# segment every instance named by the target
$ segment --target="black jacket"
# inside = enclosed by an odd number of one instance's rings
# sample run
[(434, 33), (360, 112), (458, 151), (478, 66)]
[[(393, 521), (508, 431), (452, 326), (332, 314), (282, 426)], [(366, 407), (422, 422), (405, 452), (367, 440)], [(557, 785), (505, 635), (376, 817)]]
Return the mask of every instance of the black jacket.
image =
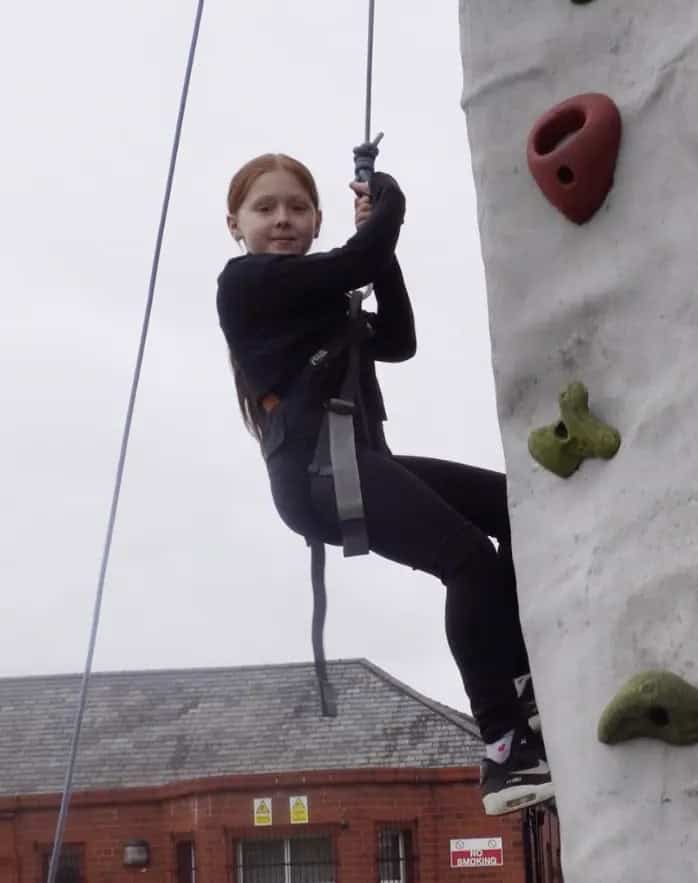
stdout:
[[(383, 173), (374, 173), (371, 184), (372, 210), (370, 217), (344, 246), (326, 252), (300, 256), (260, 254), (231, 258), (218, 278), (217, 305), (221, 328), (252, 393), (258, 400), (272, 391), (283, 400), (289, 395), (310, 357), (348, 326), (348, 292), (373, 281), (378, 309), (375, 314), (367, 314), (375, 334), (361, 345), (360, 395), (370, 421), (386, 419), (374, 364), (375, 360), (396, 362), (410, 358), (416, 350), (414, 323), (410, 301), (394, 251), (404, 214), (404, 198), (395, 180)], [(346, 364), (346, 355), (325, 370), (312, 399), (319, 405), (327, 397), (337, 394)]]

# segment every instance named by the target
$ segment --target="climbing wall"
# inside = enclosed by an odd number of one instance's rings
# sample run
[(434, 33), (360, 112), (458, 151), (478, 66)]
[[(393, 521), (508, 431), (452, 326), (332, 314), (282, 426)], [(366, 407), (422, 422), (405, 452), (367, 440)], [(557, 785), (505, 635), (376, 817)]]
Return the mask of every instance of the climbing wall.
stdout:
[(505, 453), (521, 611), (557, 795), (566, 883), (685, 883), (698, 879), (698, 747), (661, 741), (692, 742), (698, 737), (698, 398), (698, 3), (694, 0), (461, 0), (461, 39), (464, 73), (463, 105), (467, 116), (487, 285), (498, 408)]

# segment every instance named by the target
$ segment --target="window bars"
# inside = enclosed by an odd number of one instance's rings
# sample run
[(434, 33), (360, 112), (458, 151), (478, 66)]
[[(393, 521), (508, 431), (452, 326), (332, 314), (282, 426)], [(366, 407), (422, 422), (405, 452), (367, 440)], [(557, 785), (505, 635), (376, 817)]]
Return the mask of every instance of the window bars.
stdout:
[(411, 829), (396, 825), (386, 825), (378, 833), (378, 878), (381, 883), (412, 883), (415, 877), (415, 858), (413, 850), (413, 838)]
[[(84, 847), (80, 844), (64, 844), (61, 850), (60, 859), (56, 870), (55, 883), (85, 883)], [(52, 851), (52, 847), (44, 847), (42, 851), (41, 861), (42, 867), (42, 883), (48, 879)]]
[(304, 834), (290, 837), (265, 837), (255, 836), (237, 841), (235, 883), (336, 883), (336, 865), (332, 838), (326, 834)]
[(196, 866), (196, 858), (195, 845), (192, 840), (178, 840), (175, 846), (176, 874), (176, 883), (197, 883)]

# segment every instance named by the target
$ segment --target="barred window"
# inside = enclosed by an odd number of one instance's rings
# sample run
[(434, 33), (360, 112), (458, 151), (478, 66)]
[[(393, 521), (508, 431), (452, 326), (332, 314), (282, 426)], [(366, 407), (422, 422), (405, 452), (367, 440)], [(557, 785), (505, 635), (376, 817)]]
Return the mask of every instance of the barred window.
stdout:
[(556, 812), (551, 805), (530, 807), (524, 811), (523, 817), (526, 836), (524, 840), (525, 859), (527, 868), (527, 878), (534, 883), (562, 883), (561, 851), (559, 822)]
[(196, 883), (197, 879), (196, 872), (196, 859), (195, 846), (193, 840), (181, 840), (176, 843), (175, 849), (176, 855), (176, 883)]
[(239, 842), (237, 852), (238, 866), (237, 883), (335, 883), (336, 873), (332, 841), (329, 836), (302, 835), (289, 838), (264, 838), (246, 839)]
[[(55, 883), (84, 883), (85, 879), (84, 856), (84, 846), (77, 844), (63, 844), (61, 850), (58, 866), (55, 877)], [(47, 881), (52, 851), (52, 847), (44, 847), (42, 851), (42, 880)]]
[(414, 877), (414, 858), (412, 850), (412, 832), (408, 829), (389, 826), (378, 832), (378, 866), (380, 883), (411, 883)]

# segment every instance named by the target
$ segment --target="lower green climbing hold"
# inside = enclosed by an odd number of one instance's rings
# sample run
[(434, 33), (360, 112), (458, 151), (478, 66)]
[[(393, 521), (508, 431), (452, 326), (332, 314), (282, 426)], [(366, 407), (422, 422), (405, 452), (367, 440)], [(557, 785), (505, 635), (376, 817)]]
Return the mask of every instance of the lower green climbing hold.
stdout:
[(621, 689), (605, 709), (598, 724), (598, 738), (602, 743), (613, 744), (639, 737), (658, 739), (673, 745), (685, 745), (698, 743), (698, 689), (671, 672), (658, 670), (644, 672), (630, 679)]
[(561, 418), (557, 423), (534, 430), (529, 435), (528, 448), (534, 459), (547, 469), (565, 479), (575, 472), (583, 460), (592, 457), (610, 459), (617, 453), (621, 442), (620, 434), (616, 430), (594, 417), (589, 411), (587, 389), (581, 382), (574, 382), (564, 389), (559, 398)]

